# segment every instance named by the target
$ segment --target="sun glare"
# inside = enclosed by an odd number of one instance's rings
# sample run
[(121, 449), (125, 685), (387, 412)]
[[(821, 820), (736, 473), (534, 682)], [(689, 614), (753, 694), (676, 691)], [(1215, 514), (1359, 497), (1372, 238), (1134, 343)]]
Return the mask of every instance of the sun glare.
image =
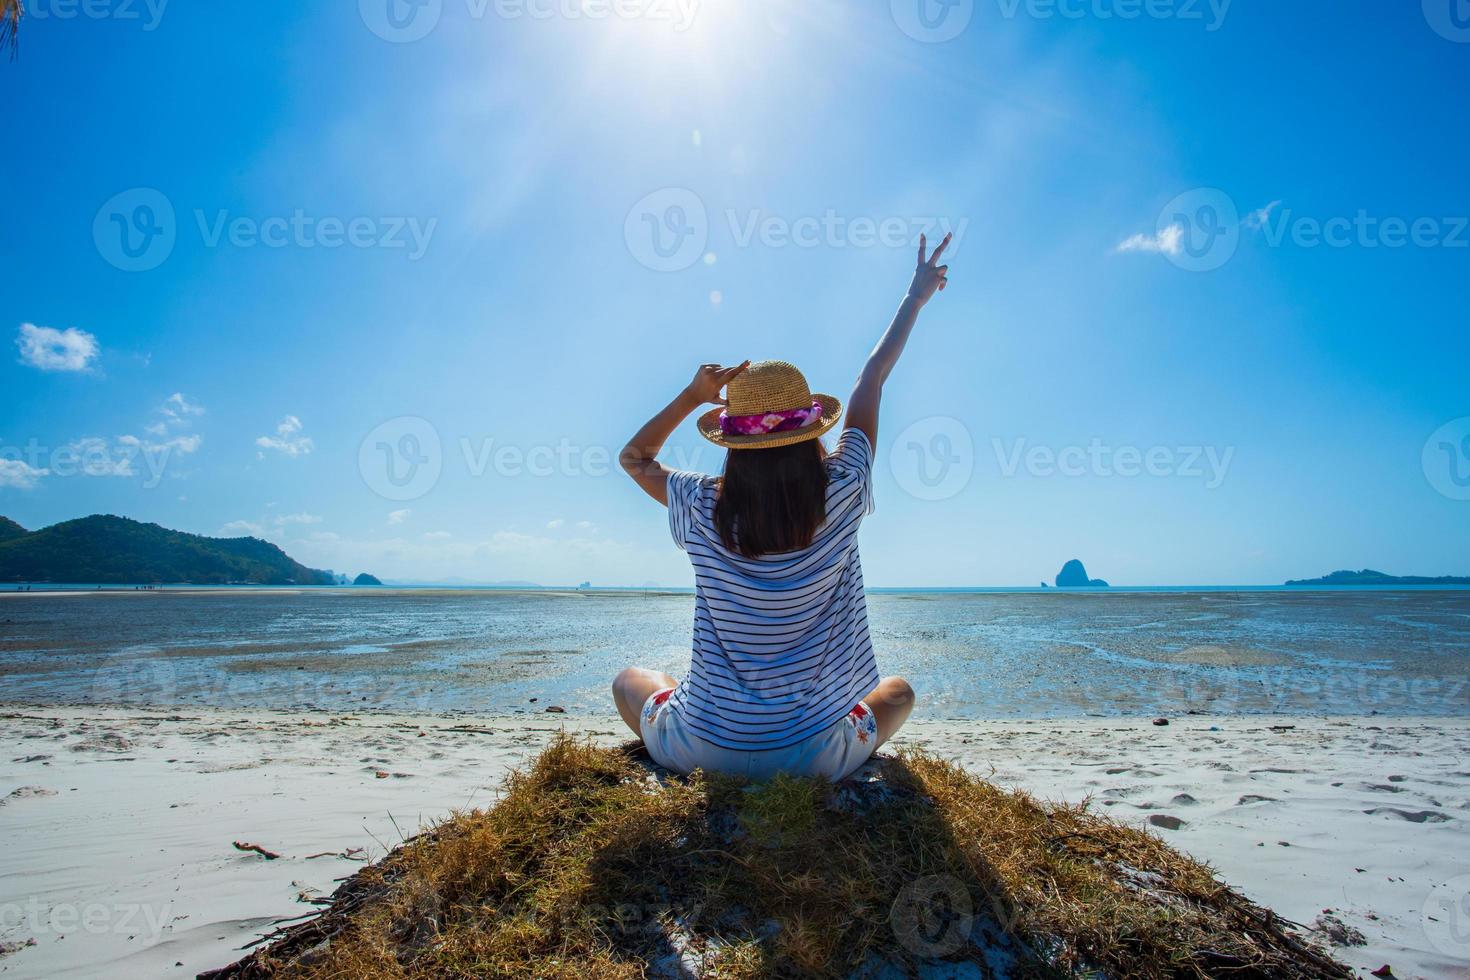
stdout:
[(576, 0), (579, 9), (590, 18), (597, 13), (595, 43), (602, 66), (619, 72), (619, 78), (632, 77), (686, 84), (693, 82), (705, 88), (736, 88), (753, 80), (752, 71), (767, 72), (779, 67), (789, 46), (793, 5), (789, 0)]

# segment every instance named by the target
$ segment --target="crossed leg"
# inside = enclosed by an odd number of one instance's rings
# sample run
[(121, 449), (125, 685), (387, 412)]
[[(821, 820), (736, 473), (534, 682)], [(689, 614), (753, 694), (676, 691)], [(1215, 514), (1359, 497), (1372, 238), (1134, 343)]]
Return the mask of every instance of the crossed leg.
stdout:
[(863, 699), (872, 711), (877, 725), (877, 740), (875, 749), (883, 744), (903, 726), (914, 707), (916, 694), (906, 680), (898, 676), (890, 676), (881, 680), (878, 686)]
[[(676, 686), (677, 680), (664, 672), (639, 668), (626, 668), (617, 674), (612, 685), (613, 697), (621, 718), (634, 733), (641, 738), (640, 716), (643, 705), (651, 695), (658, 691)], [(877, 747), (883, 744), (903, 726), (914, 707), (916, 696), (911, 686), (901, 676), (885, 677), (864, 699), (873, 712), (877, 727)]]
[(660, 671), (631, 667), (618, 672), (613, 682), (612, 691), (615, 703), (622, 719), (635, 735), (641, 738), (640, 716), (644, 704), (650, 696), (660, 690), (675, 687), (678, 683), (673, 677)]

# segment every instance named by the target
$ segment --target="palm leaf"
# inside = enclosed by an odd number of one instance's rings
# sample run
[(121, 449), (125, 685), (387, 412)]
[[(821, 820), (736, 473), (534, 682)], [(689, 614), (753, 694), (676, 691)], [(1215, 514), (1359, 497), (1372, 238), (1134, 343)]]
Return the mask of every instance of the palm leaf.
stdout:
[(9, 47), (13, 59), (17, 48), (19, 25), (24, 13), (24, 8), (22, 0), (0, 0), (0, 49)]

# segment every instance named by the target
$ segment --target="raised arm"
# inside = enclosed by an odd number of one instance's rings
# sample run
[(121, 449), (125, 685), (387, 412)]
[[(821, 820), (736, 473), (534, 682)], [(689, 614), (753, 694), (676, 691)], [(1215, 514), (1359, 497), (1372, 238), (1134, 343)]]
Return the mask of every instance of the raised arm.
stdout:
[(953, 236), (948, 233), (932, 254), (926, 258), (927, 239), (921, 234), (919, 246), (917, 267), (908, 292), (889, 326), (869, 356), (849, 400), (846, 413), (845, 428), (857, 428), (867, 435), (870, 445), (876, 447), (879, 411), (883, 386), (902, 353), (920, 310), (937, 292), (943, 290), (947, 283), (948, 265), (938, 265), (938, 260)]
[(667, 505), (667, 482), (670, 471), (656, 460), (657, 456), (669, 436), (690, 414), (708, 403), (726, 404), (720, 394), (726, 384), (750, 365), (748, 360), (734, 367), (723, 368), (715, 364), (701, 365), (689, 385), (635, 434), (620, 454), (620, 462), (623, 468), (646, 493), (662, 504)]

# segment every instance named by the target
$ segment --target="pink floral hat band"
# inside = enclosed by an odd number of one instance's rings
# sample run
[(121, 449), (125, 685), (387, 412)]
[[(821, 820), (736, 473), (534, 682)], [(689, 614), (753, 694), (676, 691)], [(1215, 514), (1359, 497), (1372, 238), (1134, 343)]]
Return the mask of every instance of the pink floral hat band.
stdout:
[(719, 416), (719, 429), (727, 435), (755, 435), (789, 431), (802, 428), (821, 418), (823, 413), (823, 404), (814, 400), (810, 407), (748, 415), (731, 415), (722, 411)]

